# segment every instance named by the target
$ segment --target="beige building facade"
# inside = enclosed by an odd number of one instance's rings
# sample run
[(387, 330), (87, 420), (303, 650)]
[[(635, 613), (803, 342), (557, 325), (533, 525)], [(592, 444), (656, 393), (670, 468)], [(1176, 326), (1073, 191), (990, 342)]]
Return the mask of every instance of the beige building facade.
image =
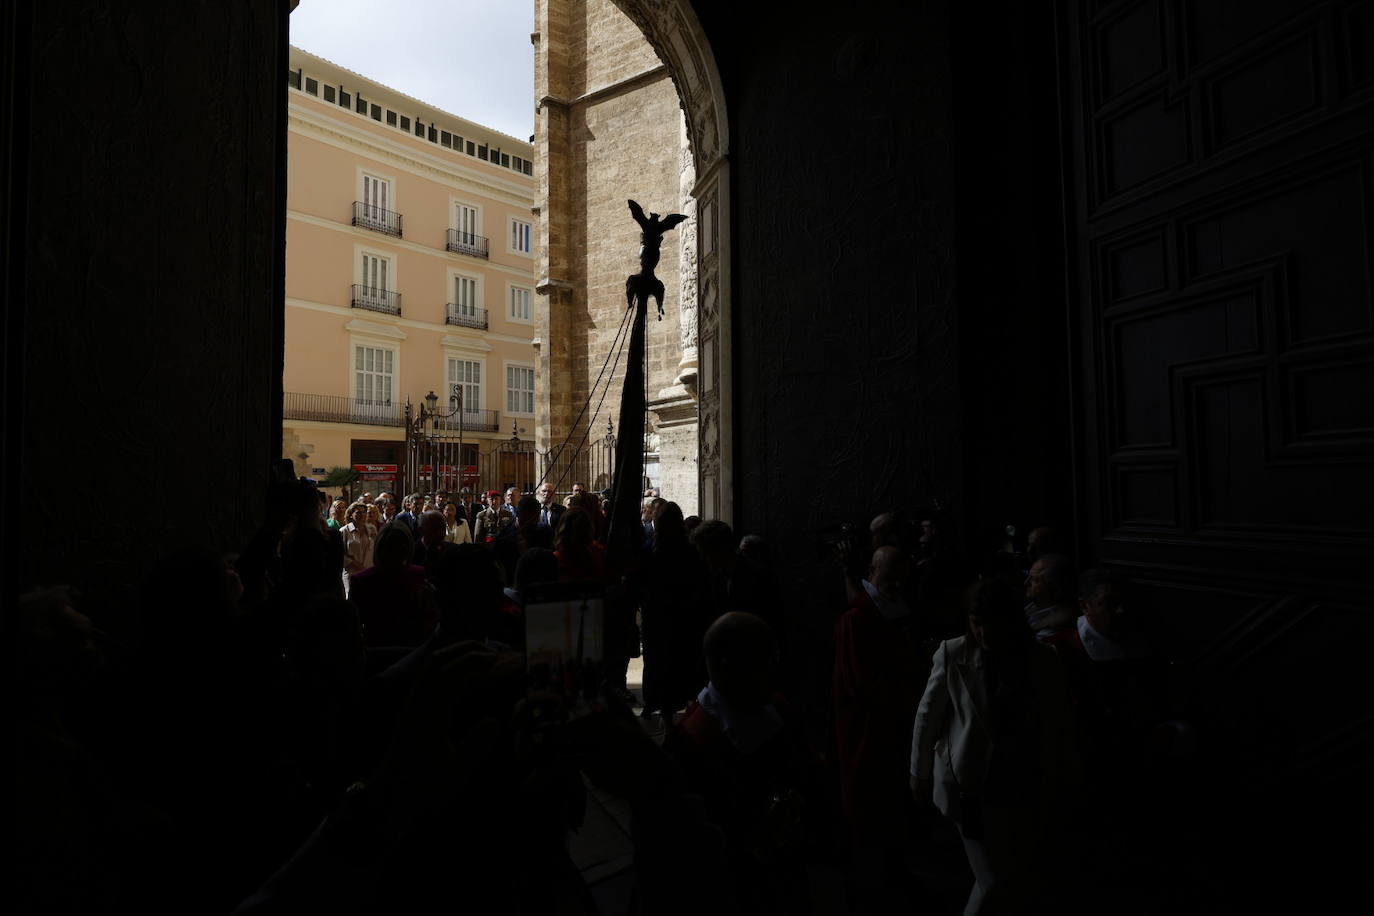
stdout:
[[(426, 490), (463, 483), (484, 487), (534, 487), (538, 303), (534, 268), (541, 258), (535, 215), (534, 151), (531, 144), (465, 120), (293, 47), (289, 75), (287, 268), (282, 452), (303, 476), (320, 478), (335, 466), (355, 467), (365, 476), (353, 491)], [(422, 452), (407, 448), (406, 403), (415, 411), (431, 391), (437, 395), (437, 409), (454, 416), (440, 424), (445, 447)]]
[(594, 442), (618, 416), (624, 362), (612, 373), (605, 360), (613, 352), (626, 310), (624, 278), (638, 269), (639, 232), (626, 206), (626, 198), (636, 199), (646, 211), (686, 213), (690, 219), (665, 238), (657, 273), (665, 287), (665, 317), (660, 321), (650, 314), (647, 341), (646, 477), (689, 515), (699, 513), (698, 422), (697, 232), (694, 161), (676, 85), (643, 32), (612, 0), (537, 0), (535, 33), (537, 118), (535, 143), (538, 181), (537, 342), (538, 365), (536, 437), (540, 450), (574, 449), (583, 436)]

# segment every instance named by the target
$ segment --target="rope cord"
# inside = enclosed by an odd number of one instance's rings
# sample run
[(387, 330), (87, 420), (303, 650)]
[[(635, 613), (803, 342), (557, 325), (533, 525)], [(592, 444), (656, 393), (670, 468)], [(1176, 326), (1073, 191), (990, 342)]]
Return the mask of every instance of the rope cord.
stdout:
[[(620, 358), (629, 339), (623, 333), (629, 322), (624, 322), (612, 349), (614, 360), (611, 364), (611, 374), (607, 380), (596, 409), (587, 423), (580, 441), (571, 458), (564, 464), (564, 468), (555, 485), (556, 492), (584, 447), (588, 438), (593, 425), (600, 413), (610, 389)], [(586, 406), (590, 406), (590, 394)], [(591, 392), (595, 393), (595, 385)], [(633, 310), (627, 313), (627, 318)]]
[[(601, 369), (589, 392), (584, 404), (577, 417), (569, 427), (569, 432), (558, 448), (556, 461), (562, 462), (564, 466), (554, 487), (556, 493), (582, 450), (611, 385), (624, 343), (628, 340), (625, 333), (634, 312), (634, 306), (630, 305), (627, 309)], [(611, 369), (611, 375), (606, 380), (606, 385), (596, 410), (588, 421), (580, 441), (570, 458), (563, 460), (563, 454), (596, 394), (596, 390), (605, 376), (608, 365)]]

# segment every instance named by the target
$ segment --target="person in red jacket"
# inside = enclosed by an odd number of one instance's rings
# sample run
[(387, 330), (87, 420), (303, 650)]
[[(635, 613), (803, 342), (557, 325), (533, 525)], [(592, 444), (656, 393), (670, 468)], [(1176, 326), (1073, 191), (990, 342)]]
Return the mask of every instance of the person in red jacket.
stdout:
[(841, 809), (852, 830), (855, 890), (865, 899), (879, 893), (900, 866), (907, 845), (908, 783), (906, 756), (929, 659), (920, 659), (914, 614), (901, 596), (909, 565), (906, 555), (896, 546), (882, 546), (873, 553), (868, 579), (851, 584), (849, 608), (836, 623), (833, 689), (837, 759), (840, 773)]
[(707, 820), (724, 835), (731, 884), (741, 912), (805, 912), (809, 906), (806, 858), (818, 808), (818, 764), (788, 703), (771, 688), (777, 664), (777, 644), (767, 623), (753, 614), (732, 611), (717, 619), (707, 631), (703, 643), (710, 681), (665, 737), (664, 749), (680, 765), (688, 791), (702, 798)]

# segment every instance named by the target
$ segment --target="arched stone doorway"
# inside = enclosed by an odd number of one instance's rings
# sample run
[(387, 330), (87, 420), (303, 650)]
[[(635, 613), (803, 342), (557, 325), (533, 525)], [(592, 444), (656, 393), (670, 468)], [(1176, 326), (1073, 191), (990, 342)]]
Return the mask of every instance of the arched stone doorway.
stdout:
[[(558, 0), (539, 0), (536, 6), (536, 83), (539, 109), (536, 148), (544, 169), (540, 223), (542, 255), (537, 285), (550, 317), (538, 342), (546, 421), (540, 423), (543, 448), (555, 447), (575, 426), (579, 399), (557, 389), (559, 367), (579, 366), (576, 355), (561, 351), (566, 335), (580, 333), (567, 315), (588, 316), (591, 296), (585, 271), (578, 282), (578, 257), (587, 260), (587, 245), (569, 244), (565, 236), (584, 230), (592, 200), (577, 182), (579, 143), (614, 121), (587, 122), (584, 106), (668, 76), (683, 115), (685, 153), (672, 199), (645, 202), (647, 208), (679, 207), (692, 218), (680, 228), (681, 285), (678, 300), (681, 354), (668, 385), (660, 390), (651, 383), (649, 401), (663, 432), (676, 423), (691, 421), (696, 430), (697, 511), (702, 517), (733, 520), (732, 468), (728, 130), (722, 87), (712, 51), (694, 11), (686, 0), (605, 0), (601, 3), (566, 5)], [(613, 21), (615, 9), (629, 19), (645, 39), (662, 66), (640, 66), (632, 48), (623, 68), (603, 64), (589, 77), (588, 59), (607, 51), (596, 43), (617, 40), (628, 27)], [(605, 347), (602, 342), (579, 337), (586, 363), (599, 363)], [(631, 267), (633, 247), (625, 246), (625, 273)], [(558, 184), (568, 169), (575, 174), (565, 188)], [(595, 375), (597, 365), (580, 370)]]

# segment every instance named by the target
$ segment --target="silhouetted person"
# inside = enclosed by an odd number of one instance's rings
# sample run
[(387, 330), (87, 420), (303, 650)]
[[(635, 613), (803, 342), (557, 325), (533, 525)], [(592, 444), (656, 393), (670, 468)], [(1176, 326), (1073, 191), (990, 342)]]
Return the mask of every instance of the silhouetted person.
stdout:
[(1032, 564), (1025, 583), (1025, 617), (1036, 638), (1053, 645), (1077, 640), (1076, 619), (1078, 615), (1076, 587), (1072, 561), (1059, 554), (1044, 554)]
[(1036, 641), (1027, 626), (1016, 587), (1003, 579), (985, 579), (971, 589), (967, 635), (944, 641), (934, 655), (932, 669), (915, 721), (911, 754), (911, 785), (918, 804), (931, 802), (958, 826), (975, 880), (964, 914), (1039, 912), (1049, 886), (1065, 866), (1058, 850), (1065, 803), (1077, 789), (1080, 775), (1072, 714), (1063, 668), (1053, 649)]
[(670, 729), (663, 746), (682, 766), (688, 789), (702, 796), (708, 819), (724, 832), (735, 894), (744, 912), (803, 912), (808, 904), (805, 858), (807, 853), (809, 817), (816, 807), (817, 762), (785, 700), (772, 689), (778, 660), (776, 643), (767, 624), (755, 615), (735, 612), (720, 616), (706, 633), (703, 645), (710, 680), (678, 725)]
[(680, 506), (668, 501), (658, 512), (653, 546), (636, 580), (643, 623), (644, 672), (643, 677), (644, 715), (659, 712), (667, 716), (684, 707), (695, 697), (705, 683), (706, 675), (701, 648), (705, 632), (711, 621), (711, 604), (704, 562), (688, 541)]
[(400, 522), (392, 522), (382, 528), (374, 547), (374, 566), (351, 577), (350, 599), (360, 616), (364, 641), (370, 647), (395, 646), (413, 647), (419, 645), (434, 629), (438, 621), (438, 609), (431, 590), (427, 584), (426, 567), (410, 562), (413, 550), (409, 529)]
[(432, 581), (444, 556), (462, 546), (447, 541), (447, 523), (442, 513), (431, 509), (420, 516), (419, 533), (412, 551), (411, 562), (425, 569), (426, 578)]
[(834, 630), (833, 698), (842, 808), (853, 835), (856, 883), (862, 900), (871, 901), (884, 883), (900, 868), (907, 841), (908, 775), (907, 761), (912, 724), (920, 697), (921, 673), (928, 663), (919, 656), (916, 621), (912, 610), (901, 595), (910, 566), (906, 555), (896, 546), (881, 546), (874, 552), (868, 578), (863, 580)]
[(741, 556), (737, 539), (729, 525), (719, 519), (701, 523), (692, 533), (690, 539), (701, 555), (708, 569), (713, 601), (717, 614), (733, 611), (741, 611), (758, 615), (773, 627), (776, 634), (783, 631), (782, 609), (776, 583), (768, 570)]
[(558, 560), (560, 581), (604, 582), (606, 574), (605, 549), (595, 542), (594, 519), (585, 509), (573, 508), (563, 513), (556, 532), (554, 544), (555, 554)]

